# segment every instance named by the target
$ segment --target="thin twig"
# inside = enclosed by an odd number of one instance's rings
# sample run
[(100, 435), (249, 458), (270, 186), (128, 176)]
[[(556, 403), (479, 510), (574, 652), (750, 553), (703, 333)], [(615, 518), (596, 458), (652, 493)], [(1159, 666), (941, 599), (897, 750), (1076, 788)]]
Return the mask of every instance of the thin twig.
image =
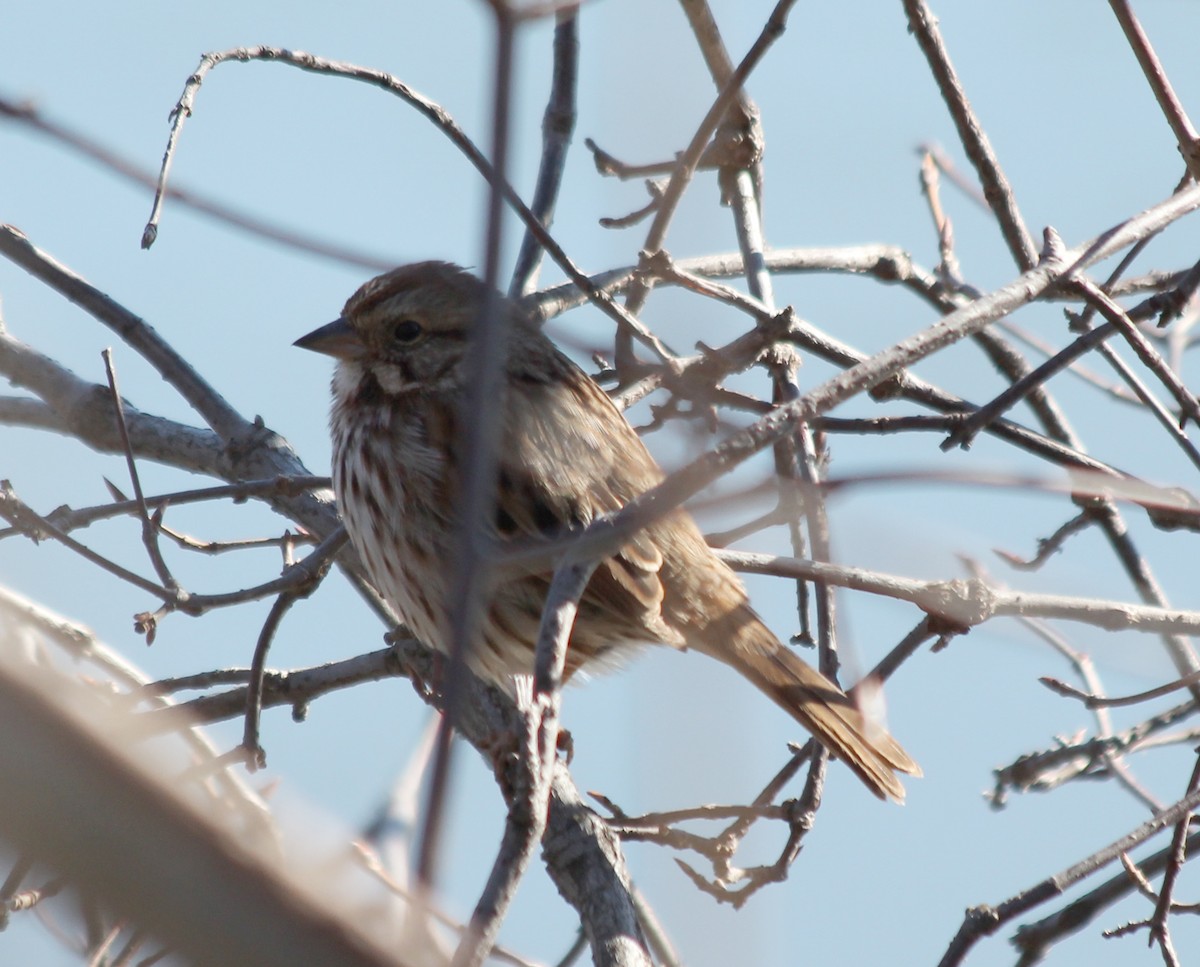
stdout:
[[(185, 85), (184, 91), (171, 114), (172, 128), (159, 180), (160, 192), (164, 189), (179, 130), (192, 111), (196, 95), (207, 74), (220, 63), (262, 61), (285, 64), (306, 71), (351, 79), (372, 85), (402, 99), (429, 120), (457, 147), (484, 178), (499, 191), (546, 252), (599, 309), (610, 316), (620, 327), (665, 360), (672, 356), (648, 329), (602, 290), (596, 288), (549, 233), (511, 185), (500, 179), (485, 156), (444, 108), (386, 72), (320, 57), (301, 51), (260, 45), (205, 54)], [(157, 199), (143, 237), (151, 243), (157, 235), (161, 203)]]
[(497, 858), (453, 963), (457, 967), (479, 967), (493, 943), (520, 881), (545, 830), (552, 776), (558, 743), (562, 680), (568, 644), (580, 600), (598, 561), (579, 561), (569, 556), (554, 574), (543, 611), (535, 657), (532, 695), (526, 711), (526, 727), (522, 752), (517, 759), (517, 781)]
[(0, 253), (52, 288), (61, 293), (108, 327), (150, 363), (223, 440), (242, 439), (252, 435), (254, 428), (177, 352), (146, 322), (31, 243), (25, 235), (12, 226), (0, 226)]
[(983, 186), (985, 198), (995, 215), (1009, 249), (1021, 271), (1029, 271), (1037, 264), (1037, 251), (1018, 209), (1012, 189), (1005, 176), (989, 140), (972, 108), (950, 59), (933, 14), (924, 0), (903, 0), (910, 31), (915, 35), (949, 110), (964, 148)]
[(1093, 692), (1085, 693), (1065, 683), (1051, 677), (1043, 676), (1038, 680), (1044, 685), (1062, 696), (1079, 700), (1089, 709), (1121, 707), (1136, 705), (1194, 685), (1200, 681), (1200, 670), (1161, 686), (1124, 696), (1114, 697), (1100, 695)]
[(1090, 303), (1094, 303), (1105, 319), (1114, 325), (1147, 368), (1161, 381), (1178, 403), (1185, 419), (1190, 417), (1194, 423), (1200, 424), (1200, 408), (1194, 396), (1165, 362), (1123, 309), (1098, 287), (1086, 279), (1079, 279), (1074, 282)]
[(276, 597), (258, 636), (248, 676), (247, 700), (241, 749), (246, 767), (252, 772), (266, 767), (266, 755), (260, 740), (260, 722), (262, 707), (262, 686), (267, 652), (283, 617), (299, 597), (293, 592), (285, 592)]
[[(257, 218), (189, 189), (171, 185), (162, 189), (165, 195), (183, 205), (242, 231), (296, 250), (371, 271), (380, 272), (392, 268), (399, 260), (329, 243), (324, 237), (310, 236)], [(156, 190), (158, 175), (67, 125), (49, 119), (32, 105), (15, 103), (0, 96), (0, 116), (21, 123), (90, 158), (117, 175), (151, 191)]]
[(1103, 343), (1098, 347), (1098, 351), (1167, 433), (1172, 440), (1196, 468), (1200, 470), (1200, 451), (1184, 433), (1184, 424), (1187, 418), (1187, 411), (1196, 409), (1194, 399), (1190, 405), (1184, 407), (1184, 416), (1179, 417), (1172, 413), (1160, 402), (1132, 368), (1119, 356), (1109, 344)]
[[(663, 249), (667, 230), (682, 197), (695, 172), (704, 151), (730, 105), (740, 98), (742, 86), (774, 42), (786, 28), (786, 20), (795, 0), (779, 0), (753, 45), (721, 88), (719, 93), (695, 131), (687, 147), (679, 156), (642, 247), (643, 252), (652, 255)], [(650, 288), (636, 275), (626, 296), (625, 308), (634, 315), (641, 311)], [(618, 371), (624, 373), (631, 367), (630, 344), (618, 334), (615, 365)]]
[[(1174, 888), (1186, 858), (1186, 842), (1191, 816), (1186, 815), (1177, 822), (1172, 839), (1169, 856), (1151, 923), (1151, 942), (1157, 941), (1163, 951), (1165, 957), (1171, 957), (1173, 949), (1168, 928), (1168, 919), (1173, 903)], [(1187, 788), (1189, 795), (1200, 787), (1200, 753), (1198, 753)]]
[[(158, 520), (152, 519), (142, 489), (131, 445), (111, 349), (105, 349), (102, 354), (125, 455), (127, 465), (142, 526), (142, 540), (161, 583), (170, 590), (178, 590), (179, 586), (162, 556), (158, 540)], [(160, 519), (166, 505), (162, 504), (155, 516)]]
[(504, 193), (508, 171), (514, 35), (516, 24), (506, 3), (493, 4), (497, 32), (491, 139), (491, 158), (483, 260), (486, 294), (464, 360), (467, 390), (458, 402), (460, 426), (467, 428), (461, 444), (458, 494), (450, 571), (450, 599), (456, 602), (448, 620), (448, 661), (443, 692), (443, 714), (435, 744), (422, 826), (418, 840), (416, 876), (419, 891), (431, 890), (436, 872), (453, 749), (452, 736), (461, 696), (460, 681), (484, 618), (486, 588), (491, 576), (493, 549), (488, 523), (494, 518), (500, 432), (504, 421), (506, 363), (510, 328), (509, 314), (504, 312), (499, 291)]
[(133, 572), (87, 547), (60, 530), (34, 511), (18, 497), (9, 482), (0, 480), (0, 514), (10, 525), (34, 539), (51, 537), (85, 559), (111, 574), (156, 597), (173, 608), (177, 607), (186, 610), (190, 607), (188, 593), (182, 589), (167, 589)]
[(1029, 791), (1046, 791), (1078, 778), (1094, 775), (1105, 769), (1114, 758), (1135, 751), (1154, 747), (1195, 741), (1195, 733), (1184, 731), (1169, 733), (1165, 730), (1197, 713), (1197, 702), (1188, 701), (1157, 714), (1129, 728), (1105, 737), (1087, 737), (1082, 733), (1070, 740), (1056, 739), (1052, 748), (1020, 756), (1016, 761), (1007, 766), (993, 770), (995, 786), (988, 796), (994, 809), (1004, 808), (1008, 790)]
[[(1020, 926), (1010, 941), (1023, 954), (1022, 963), (1036, 963), (1044, 959), (1047, 949), (1055, 942), (1086, 927), (1097, 914), (1112, 907), (1139, 884), (1129, 873), (1124, 857), (1128, 854), (1122, 853), (1121, 858), (1125, 869), (1064, 907), (1036, 922)], [(1144, 874), (1154, 875), (1163, 869), (1172, 851), (1169, 846), (1140, 861), (1138, 865)], [(1188, 837), (1187, 846), (1190, 852), (1200, 847), (1200, 832), (1194, 832)]]
[(1007, 551), (995, 550), (994, 552), (1015, 569), (1023, 571), (1033, 571), (1038, 569), (1054, 554), (1060, 552), (1068, 539), (1082, 532), (1094, 522), (1093, 515), (1085, 509), (1061, 525), (1048, 537), (1039, 539), (1037, 551), (1032, 558), (1024, 559)]
[(922, 189), (926, 199), (938, 238), (938, 244), (940, 256), (938, 271), (941, 276), (956, 286), (961, 284), (961, 269), (954, 251), (954, 237), (952, 223), (942, 206), (938, 181), (939, 168), (932, 154), (927, 151), (922, 154), (920, 171)]
[[(1063, 635), (1054, 627), (1047, 622), (1028, 619), (1020, 619), (1023, 625), (1067, 660), (1088, 689), (1095, 695), (1103, 691), (1100, 679), (1094, 663), (1088, 655), (1071, 646)], [(1113, 749), (1105, 745), (1102, 752), (1105, 767), (1121, 784), (1153, 814), (1161, 810), (1164, 804), (1149, 792), (1133, 775), (1124, 758)], [(1103, 743), (1114, 736), (1112, 719), (1105, 707), (1099, 706), (1094, 708), (1098, 739)]]
[(1174, 134), (1180, 151), (1194, 180), (1200, 181), (1200, 139), (1183, 106), (1175, 92), (1143, 28), (1126, 0), (1110, 0), (1110, 5), (1120, 24), (1130, 46), (1133, 50), (1158, 103)]
[[(542, 121), (543, 151), (531, 207), (532, 212), (548, 230), (552, 224), (554, 211), (565, 168), (566, 159), (576, 119), (576, 95), (578, 68), (578, 11), (574, 7), (559, 12), (554, 33), (551, 89)], [(508, 295), (514, 298), (528, 294), (536, 286), (542, 250), (541, 244), (531, 232), (526, 231), (514, 268)]]
[[(225, 499), (241, 502), (250, 497), (266, 498), (304, 493), (316, 489), (330, 488), (330, 478), (326, 476), (298, 475), (274, 477), (172, 492), (144, 497), (144, 504), (148, 509)], [(45, 515), (44, 519), (66, 533), (102, 520), (140, 512), (139, 501), (119, 499), (108, 503), (75, 509), (63, 505)], [(0, 540), (17, 532), (11, 529), (0, 529)]]
[(1101, 869), (1140, 843), (1181, 820), (1200, 804), (1200, 790), (1194, 790), (1185, 797), (1126, 835), (1081, 861), (1025, 890), (996, 906), (982, 906), (969, 909), (960, 928), (939, 963), (939, 967), (954, 967), (962, 962), (976, 942), (983, 936), (993, 934), (1004, 924), (1062, 893), (1077, 882)]

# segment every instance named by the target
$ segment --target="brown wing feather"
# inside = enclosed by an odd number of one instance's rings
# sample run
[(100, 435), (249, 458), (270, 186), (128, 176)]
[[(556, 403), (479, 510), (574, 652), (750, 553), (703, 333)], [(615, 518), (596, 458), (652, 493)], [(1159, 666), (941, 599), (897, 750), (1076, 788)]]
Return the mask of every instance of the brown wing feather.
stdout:
[[(521, 393), (510, 394), (506, 416), (510, 428), (501, 455), (500, 505), (513, 521), (516, 534), (542, 534), (568, 526), (585, 526), (601, 515), (618, 511), (633, 497), (655, 485), (663, 475), (645, 447), (600, 388), (557, 352), (549, 367), (550, 379), (528, 377)], [(618, 553), (599, 564), (581, 604), (608, 626), (613, 638), (657, 641), (679, 647), (683, 638), (661, 620), (664, 587), (661, 578), (664, 556), (650, 531), (636, 534)], [(581, 407), (571, 399), (582, 394), (591, 398), (595, 405)], [(559, 402), (545, 399), (560, 394)]]

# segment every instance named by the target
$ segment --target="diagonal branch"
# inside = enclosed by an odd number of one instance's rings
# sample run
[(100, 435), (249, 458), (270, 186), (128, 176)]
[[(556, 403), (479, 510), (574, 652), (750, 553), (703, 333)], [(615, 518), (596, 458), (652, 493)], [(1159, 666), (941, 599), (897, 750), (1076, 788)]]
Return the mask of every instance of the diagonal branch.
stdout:
[(0, 226), (0, 253), (73, 302), (108, 327), (148, 361), (183, 397), (221, 438), (226, 441), (245, 435), (251, 428), (245, 419), (180, 355), (147, 323), (36, 246), (14, 226)]
[(1031, 236), (1020, 214), (1012, 188), (1004, 174), (989, 140), (971, 106), (946, 49), (934, 15), (925, 0), (903, 0), (911, 31), (915, 35), (949, 110), (963, 145), (981, 181), (987, 201), (995, 214), (1006, 242), (1019, 268), (1023, 271), (1031, 270), (1037, 263), (1037, 253)]

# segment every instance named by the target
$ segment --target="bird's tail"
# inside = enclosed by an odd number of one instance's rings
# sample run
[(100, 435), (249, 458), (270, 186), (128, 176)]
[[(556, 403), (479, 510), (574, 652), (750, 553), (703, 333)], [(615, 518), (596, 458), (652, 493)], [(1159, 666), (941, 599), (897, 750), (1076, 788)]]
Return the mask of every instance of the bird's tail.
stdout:
[(906, 791), (897, 776), (897, 772), (920, 776), (922, 770), (885, 729), (864, 717), (851, 698), (836, 685), (784, 646), (751, 612), (750, 619), (738, 628), (731, 646), (716, 649), (701, 646), (705, 652), (729, 664), (790, 714), (836, 757), (846, 763), (877, 796), (903, 802)]

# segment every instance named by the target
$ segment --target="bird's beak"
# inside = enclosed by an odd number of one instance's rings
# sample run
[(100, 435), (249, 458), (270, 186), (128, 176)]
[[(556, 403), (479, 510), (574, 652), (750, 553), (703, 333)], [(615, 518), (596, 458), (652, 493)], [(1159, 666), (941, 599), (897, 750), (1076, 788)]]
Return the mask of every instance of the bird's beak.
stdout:
[(295, 341), (295, 346), (341, 359), (354, 359), (361, 356), (365, 347), (358, 334), (342, 316), (338, 319), (311, 332)]

